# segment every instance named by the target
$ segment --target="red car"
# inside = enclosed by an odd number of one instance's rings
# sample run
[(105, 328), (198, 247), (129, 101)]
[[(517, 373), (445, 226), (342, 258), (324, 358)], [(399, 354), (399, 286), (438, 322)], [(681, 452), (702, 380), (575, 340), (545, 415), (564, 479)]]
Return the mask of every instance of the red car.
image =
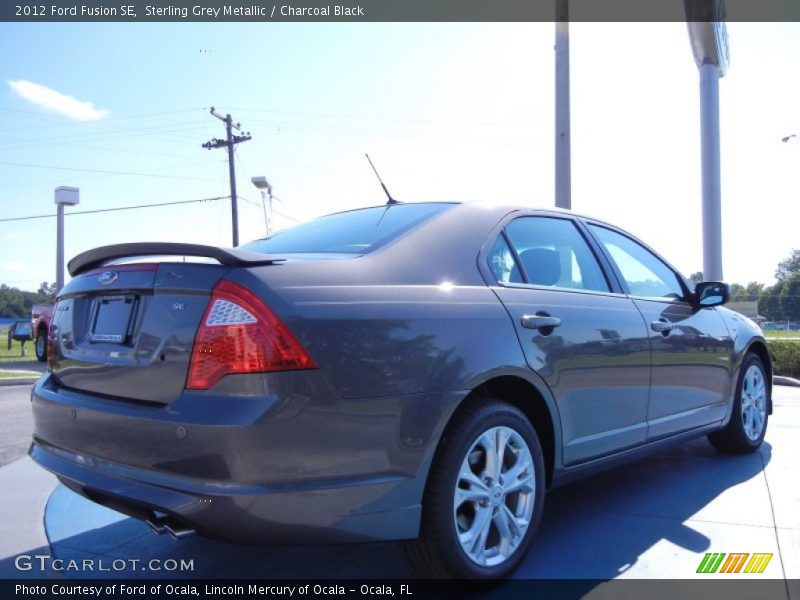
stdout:
[(32, 312), (31, 319), (33, 328), (35, 343), (35, 351), (37, 359), (42, 362), (47, 361), (47, 341), (54, 305), (52, 304), (35, 304), (32, 308)]

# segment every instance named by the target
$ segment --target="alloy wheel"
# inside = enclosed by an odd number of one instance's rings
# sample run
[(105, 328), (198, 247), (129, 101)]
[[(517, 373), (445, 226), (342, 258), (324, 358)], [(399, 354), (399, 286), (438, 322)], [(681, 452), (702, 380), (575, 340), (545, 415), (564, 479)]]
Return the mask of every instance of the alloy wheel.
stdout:
[(494, 566), (502, 564), (515, 552), (524, 538), (531, 521), (535, 503), (535, 472), (530, 450), (523, 437), (516, 430), (503, 426), (498, 426), (485, 431), (475, 439), (462, 462), (457, 480), (453, 505), (456, 530), (461, 547), (470, 560), (481, 566)]
[(742, 385), (741, 398), (742, 416), (745, 433), (750, 440), (756, 440), (761, 436), (766, 419), (766, 410), (767, 396), (765, 378), (762, 370), (758, 365), (752, 364), (746, 371)]

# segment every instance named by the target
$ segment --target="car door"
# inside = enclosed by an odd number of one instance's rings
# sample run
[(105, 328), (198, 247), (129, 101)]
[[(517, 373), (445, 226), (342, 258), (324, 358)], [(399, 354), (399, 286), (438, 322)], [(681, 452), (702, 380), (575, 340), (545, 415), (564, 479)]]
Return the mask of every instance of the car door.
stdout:
[(632, 302), (608, 278), (598, 262), (597, 254), (573, 219), (554, 215), (530, 215), (515, 218), (506, 224), (486, 254), (494, 284), (493, 289), (505, 306), (514, 322), (528, 365), (544, 379), (554, 396), (561, 422), (564, 464), (574, 464), (641, 444), (645, 441), (650, 374), (647, 332), (641, 315)]
[(641, 312), (647, 324), (652, 356), (652, 378), (648, 417), (648, 441), (715, 422), (724, 418), (731, 390), (732, 342), (722, 317), (714, 308), (700, 308), (696, 306), (682, 277), (671, 267), (647, 247), (620, 231), (595, 223), (587, 226), (603, 248), (631, 298)]

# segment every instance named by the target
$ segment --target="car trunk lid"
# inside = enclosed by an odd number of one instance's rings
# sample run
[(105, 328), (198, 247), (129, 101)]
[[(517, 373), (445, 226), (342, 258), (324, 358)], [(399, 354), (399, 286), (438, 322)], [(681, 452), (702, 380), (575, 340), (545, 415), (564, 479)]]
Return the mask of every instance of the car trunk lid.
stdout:
[[(125, 244), (96, 249), (75, 257), (69, 266), (73, 278), (59, 294), (51, 330), (50, 368), (58, 384), (87, 393), (148, 403), (166, 404), (178, 397), (185, 386), (195, 335), (215, 285), (235, 266), (271, 264), (281, 259), (256, 253), (185, 244)], [(220, 265), (188, 262), (150, 262), (108, 265), (109, 261), (141, 255), (177, 255), (215, 259)]]

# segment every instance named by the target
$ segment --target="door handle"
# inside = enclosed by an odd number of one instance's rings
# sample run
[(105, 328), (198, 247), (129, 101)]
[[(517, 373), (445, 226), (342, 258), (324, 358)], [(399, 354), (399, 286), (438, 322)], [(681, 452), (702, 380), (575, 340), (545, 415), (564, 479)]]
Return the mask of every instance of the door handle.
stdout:
[(554, 317), (547, 315), (523, 315), (521, 321), (522, 326), (526, 328), (539, 330), (546, 329), (551, 329), (560, 326), (561, 322), (561, 318)]
[(651, 329), (656, 332), (661, 333), (666, 335), (675, 328), (675, 325), (665, 320), (660, 319), (651, 323)]

